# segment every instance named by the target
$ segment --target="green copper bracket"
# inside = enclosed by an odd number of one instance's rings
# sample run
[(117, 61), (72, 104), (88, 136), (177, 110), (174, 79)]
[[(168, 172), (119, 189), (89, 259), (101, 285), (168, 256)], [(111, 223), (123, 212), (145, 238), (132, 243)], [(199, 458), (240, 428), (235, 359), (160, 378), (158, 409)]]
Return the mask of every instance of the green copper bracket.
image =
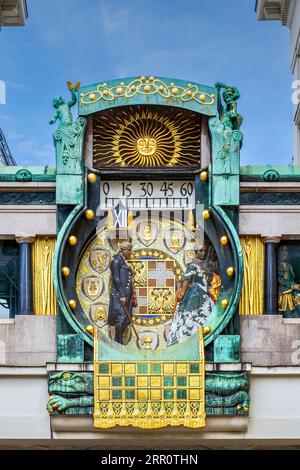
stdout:
[(86, 333), (84, 325), (76, 318), (68, 304), (68, 300), (64, 294), (62, 274), (60, 270), (62, 266), (62, 261), (61, 261), (63, 249), (66, 244), (74, 222), (80, 217), (82, 210), (82, 206), (78, 204), (72, 211), (66, 220), (57, 236), (57, 242), (55, 248), (53, 260), (54, 286), (59, 305), (62, 313), (71, 327), (74, 331), (74, 333), (83, 334), (87, 342), (92, 346), (93, 342), (92, 338)]
[[(242, 250), (238, 235), (230, 219), (221, 207), (216, 206), (210, 209), (212, 215), (210, 220), (205, 222), (211, 225), (207, 227), (207, 232), (215, 228), (213, 218), (217, 219), (219, 223), (223, 225), (224, 229), (224, 233), (228, 238), (228, 245), (222, 246), (218, 240), (212, 240), (219, 259), (223, 261), (221, 264), (221, 269), (222, 287), (216, 304), (212, 312), (205, 322), (204, 326), (210, 327), (210, 331), (205, 337), (205, 347), (222, 332), (229, 322), (235, 313), (238, 306), (242, 288), (244, 267)], [(227, 262), (233, 263), (234, 271), (234, 277), (229, 277), (227, 273)]]

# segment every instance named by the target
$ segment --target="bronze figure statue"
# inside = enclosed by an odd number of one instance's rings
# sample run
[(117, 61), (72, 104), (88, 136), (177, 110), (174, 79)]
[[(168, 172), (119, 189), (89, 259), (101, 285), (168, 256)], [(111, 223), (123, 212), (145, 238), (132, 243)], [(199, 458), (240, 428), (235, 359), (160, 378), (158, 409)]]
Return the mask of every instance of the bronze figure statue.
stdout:
[(131, 320), (133, 307), (137, 305), (136, 295), (133, 282), (133, 271), (131, 267), (127, 262), (130, 256), (132, 249), (132, 245), (128, 242), (125, 241), (120, 243), (119, 248), (119, 252), (114, 256), (110, 265), (111, 273), (111, 277), (110, 300), (108, 318), (108, 324), (115, 327), (116, 332), (115, 339), (118, 343), (123, 344), (123, 335), (125, 330), (130, 323), (134, 329)]

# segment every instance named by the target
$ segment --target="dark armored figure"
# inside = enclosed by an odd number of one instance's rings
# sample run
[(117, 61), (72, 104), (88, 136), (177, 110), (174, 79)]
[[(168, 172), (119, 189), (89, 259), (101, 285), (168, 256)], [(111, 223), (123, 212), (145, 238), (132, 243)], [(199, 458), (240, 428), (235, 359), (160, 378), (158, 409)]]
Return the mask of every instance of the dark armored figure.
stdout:
[(129, 242), (124, 242), (120, 243), (120, 250), (114, 257), (110, 265), (111, 273), (110, 301), (109, 305), (108, 324), (115, 327), (116, 333), (115, 339), (118, 343), (123, 344), (123, 334), (127, 326), (131, 323), (132, 309), (136, 304), (136, 296), (133, 283), (133, 273), (132, 269), (126, 260), (130, 257), (132, 246)]

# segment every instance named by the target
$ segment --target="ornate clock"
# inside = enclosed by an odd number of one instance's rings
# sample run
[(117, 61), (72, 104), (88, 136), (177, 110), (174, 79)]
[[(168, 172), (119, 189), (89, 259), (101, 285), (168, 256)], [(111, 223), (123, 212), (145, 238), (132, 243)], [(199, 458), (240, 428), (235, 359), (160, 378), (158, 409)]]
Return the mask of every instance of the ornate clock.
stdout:
[[(134, 424), (133, 415), (141, 419), (140, 426), (147, 427), (143, 420), (148, 410), (157, 426), (175, 423), (196, 427), (204, 425), (202, 386), (192, 374), (197, 374), (204, 379), (204, 344), (207, 357), (213, 359), (212, 344), (226, 327), (237, 337), (238, 331), (234, 320), (242, 283), (242, 255), (236, 228), (236, 217), (239, 151), (242, 135), (238, 128), (235, 97), (229, 111), (221, 105), (219, 89), (178, 81), (143, 77), (79, 89), (79, 118), (73, 123), (61, 126), (55, 134), (58, 164), (57, 193), (59, 232), (55, 258), (56, 265), (55, 280), (60, 312), (59, 356), (70, 355), (70, 336), (81, 338), (77, 354), (89, 361), (94, 346), (94, 366), (99, 372), (99, 387), (96, 406), (98, 427), (109, 427), (108, 417), (113, 405), (114, 424), (119, 424), (116, 403), (120, 403), (128, 424)], [(116, 342), (116, 325), (109, 321), (110, 312), (116, 305), (127, 314), (128, 321), (120, 342)], [(164, 405), (155, 415), (152, 400), (164, 400)], [(116, 275), (111, 266), (118, 257), (120, 272)], [(165, 365), (166, 360), (173, 371), (167, 381)], [(180, 418), (176, 419), (178, 400), (183, 403)], [(126, 254), (122, 249), (126, 240), (133, 249)], [(134, 304), (129, 300), (133, 287), (138, 301)], [(138, 403), (144, 401), (148, 404), (143, 412)], [(169, 396), (172, 404), (170, 410), (165, 402)], [(189, 416), (192, 401), (196, 407)], [(133, 383), (144, 383), (138, 390)]]

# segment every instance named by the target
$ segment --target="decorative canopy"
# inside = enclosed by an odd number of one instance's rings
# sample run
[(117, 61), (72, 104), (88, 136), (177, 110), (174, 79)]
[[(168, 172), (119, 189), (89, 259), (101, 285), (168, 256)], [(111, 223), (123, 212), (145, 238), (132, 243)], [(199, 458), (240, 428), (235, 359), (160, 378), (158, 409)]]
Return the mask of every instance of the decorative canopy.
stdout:
[(143, 76), (141, 77), (132, 77), (93, 84), (94, 85), (84, 86), (79, 88), (79, 115), (84, 116), (106, 109), (118, 106), (139, 105), (143, 104), (150, 105), (165, 105), (188, 109), (209, 116), (215, 116), (217, 111), (217, 89), (197, 83), (190, 82), (183, 80), (150, 76), (150, 77)]

